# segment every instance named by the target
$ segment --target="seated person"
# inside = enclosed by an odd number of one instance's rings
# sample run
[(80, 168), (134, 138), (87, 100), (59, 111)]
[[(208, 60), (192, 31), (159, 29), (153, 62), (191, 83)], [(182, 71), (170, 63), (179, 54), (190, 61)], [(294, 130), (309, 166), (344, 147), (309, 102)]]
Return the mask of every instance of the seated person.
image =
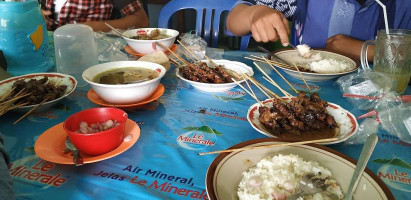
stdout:
[[(383, 13), (381, 6), (374, 0), (275, 0), (239, 0), (227, 17), (227, 29), (237, 35), (245, 35), (251, 32), (254, 38), (258, 42), (267, 42), (280, 40), (283, 46), (288, 46), (288, 34), (290, 33), (288, 20), (292, 20), (297, 35), (298, 43), (307, 45), (313, 48), (323, 48), (331, 50), (355, 59), (359, 60), (362, 44), (367, 40), (374, 40), (378, 30), (385, 29)], [(388, 22), (389, 28), (396, 29), (411, 29), (411, 0), (380, 0), (387, 7)], [(372, 61), (374, 54), (374, 46), (370, 46), (368, 55), (368, 59)]]
[(93, 1), (79, 0), (74, 1), (70, 0), (42, 0), (42, 10), (45, 17), (48, 28), (48, 30), (54, 30), (60, 26), (72, 23), (81, 23), (90, 26), (95, 31), (100, 31), (107, 32), (111, 30), (105, 23), (107, 23), (116, 28), (124, 30), (134, 28), (149, 27), (149, 22), (148, 17), (144, 9), (140, 0), (97, 0)]

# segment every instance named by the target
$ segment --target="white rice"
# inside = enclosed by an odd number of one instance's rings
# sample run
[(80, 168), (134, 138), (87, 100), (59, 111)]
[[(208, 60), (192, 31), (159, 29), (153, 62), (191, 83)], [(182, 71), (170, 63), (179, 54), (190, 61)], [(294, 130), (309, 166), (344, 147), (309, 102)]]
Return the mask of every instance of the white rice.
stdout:
[[(295, 193), (298, 188), (299, 182), (302, 176), (308, 173), (320, 174), (320, 178), (324, 179), (328, 177), (325, 183), (333, 183), (333, 185), (328, 187), (326, 191), (312, 195), (305, 195), (304, 199), (314, 199), (318, 200), (325, 199), (329, 199), (327, 192), (336, 195), (340, 199), (344, 198), (341, 189), (336, 182), (331, 176), (331, 172), (327, 169), (319, 165), (319, 163), (315, 161), (304, 161), (301, 157), (292, 154), (286, 155), (279, 154), (278, 156), (264, 158), (246, 172), (243, 172), (243, 177), (239, 184), (237, 193), (240, 200), (283, 200)], [(302, 200), (303, 198), (301, 197), (298, 199)]]
[(305, 58), (309, 58), (311, 55), (311, 49), (308, 45), (304, 44), (300, 45), (298, 45), (296, 46), (297, 50), (300, 55), (301, 56)]
[(309, 66), (312, 71), (319, 73), (339, 73), (349, 71), (355, 68), (351, 65), (345, 62), (336, 60), (335, 59), (327, 58), (328, 59), (323, 59), (318, 61), (312, 62), (311, 62)]

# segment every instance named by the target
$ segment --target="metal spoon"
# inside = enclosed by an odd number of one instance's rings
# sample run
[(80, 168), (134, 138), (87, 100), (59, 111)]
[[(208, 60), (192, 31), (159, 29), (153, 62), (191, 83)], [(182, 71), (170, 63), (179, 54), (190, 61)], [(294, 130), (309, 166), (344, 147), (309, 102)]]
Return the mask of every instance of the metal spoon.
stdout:
[(293, 195), (287, 198), (286, 200), (295, 200), (306, 195), (309, 195), (321, 192), (327, 190), (325, 189), (331, 185), (332, 184), (325, 184), (326, 180), (320, 178), (313, 173), (309, 173), (309, 174), (304, 175), (300, 181), (299, 187), (296, 193)]
[(270, 55), (273, 59), (273, 57), (279, 61), (285, 64), (290, 65), (290, 64), (276, 55), (270, 51), (261, 46), (257, 46), (258, 48), (264, 52), (269, 54), (269, 57)]
[(65, 141), (65, 145), (67, 149), (73, 152), (73, 161), (75, 165), (76, 166), (80, 166), (84, 164), (83, 161), (82, 157), (81, 157), (77, 148), (73, 145), (68, 136), (67, 136)]
[(344, 200), (351, 200), (353, 196), (353, 194), (362, 176), (362, 174), (371, 155), (378, 141), (378, 138), (376, 134), (371, 134), (373, 135), (368, 136), (366, 140), (362, 150), (358, 161), (354, 172), (348, 189), (345, 195)]

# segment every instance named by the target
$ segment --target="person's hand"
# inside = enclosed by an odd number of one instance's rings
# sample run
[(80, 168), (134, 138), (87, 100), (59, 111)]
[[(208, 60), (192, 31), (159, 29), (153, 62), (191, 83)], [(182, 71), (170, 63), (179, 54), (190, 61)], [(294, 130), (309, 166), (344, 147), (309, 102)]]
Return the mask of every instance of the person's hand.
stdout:
[(279, 11), (265, 6), (255, 5), (257, 6), (253, 6), (254, 11), (251, 19), (251, 31), (254, 38), (257, 42), (265, 42), (281, 40), (281, 42), (284, 46), (288, 46), (289, 41), (288, 36), (290, 32), (289, 27), (289, 23), (285, 16)]
[[(364, 42), (364, 41), (359, 40), (345, 35), (339, 34), (337, 34), (327, 39), (325, 49), (341, 54), (354, 59), (356, 60), (360, 60), (361, 49)], [(368, 59), (371, 61), (373, 57), (374, 53), (373, 55), (374, 49), (372, 48), (371, 47), (368, 55)]]
[(45, 19), (47, 26), (47, 30), (51, 30), (50, 31), (54, 30), (56, 25), (57, 25), (57, 22), (56, 21), (52, 19), (52, 15), (53, 13), (49, 10), (41, 9)]

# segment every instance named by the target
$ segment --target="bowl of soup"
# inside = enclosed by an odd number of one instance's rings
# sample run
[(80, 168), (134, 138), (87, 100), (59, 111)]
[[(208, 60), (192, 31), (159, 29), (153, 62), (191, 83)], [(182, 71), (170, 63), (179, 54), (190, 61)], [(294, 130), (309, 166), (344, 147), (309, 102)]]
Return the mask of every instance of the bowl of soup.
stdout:
[(161, 28), (140, 28), (138, 29), (134, 29), (123, 32), (123, 37), (126, 41), (129, 46), (136, 52), (142, 54), (149, 54), (154, 53), (158, 51), (162, 51), (165, 52), (169, 49), (165, 49), (155, 43), (158, 42), (169, 48), (174, 44), (176, 38), (179, 34), (179, 32), (175, 30), (171, 29)]
[(150, 62), (140, 61), (114, 61), (116, 62), (111, 62), (95, 65), (87, 69), (83, 72), (82, 77), (91, 87), (98, 96), (105, 101), (112, 104), (126, 104), (137, 103), (144, 100), (154, 92), (163, 76), (165, 75), (166, 70), (162, 65)]

